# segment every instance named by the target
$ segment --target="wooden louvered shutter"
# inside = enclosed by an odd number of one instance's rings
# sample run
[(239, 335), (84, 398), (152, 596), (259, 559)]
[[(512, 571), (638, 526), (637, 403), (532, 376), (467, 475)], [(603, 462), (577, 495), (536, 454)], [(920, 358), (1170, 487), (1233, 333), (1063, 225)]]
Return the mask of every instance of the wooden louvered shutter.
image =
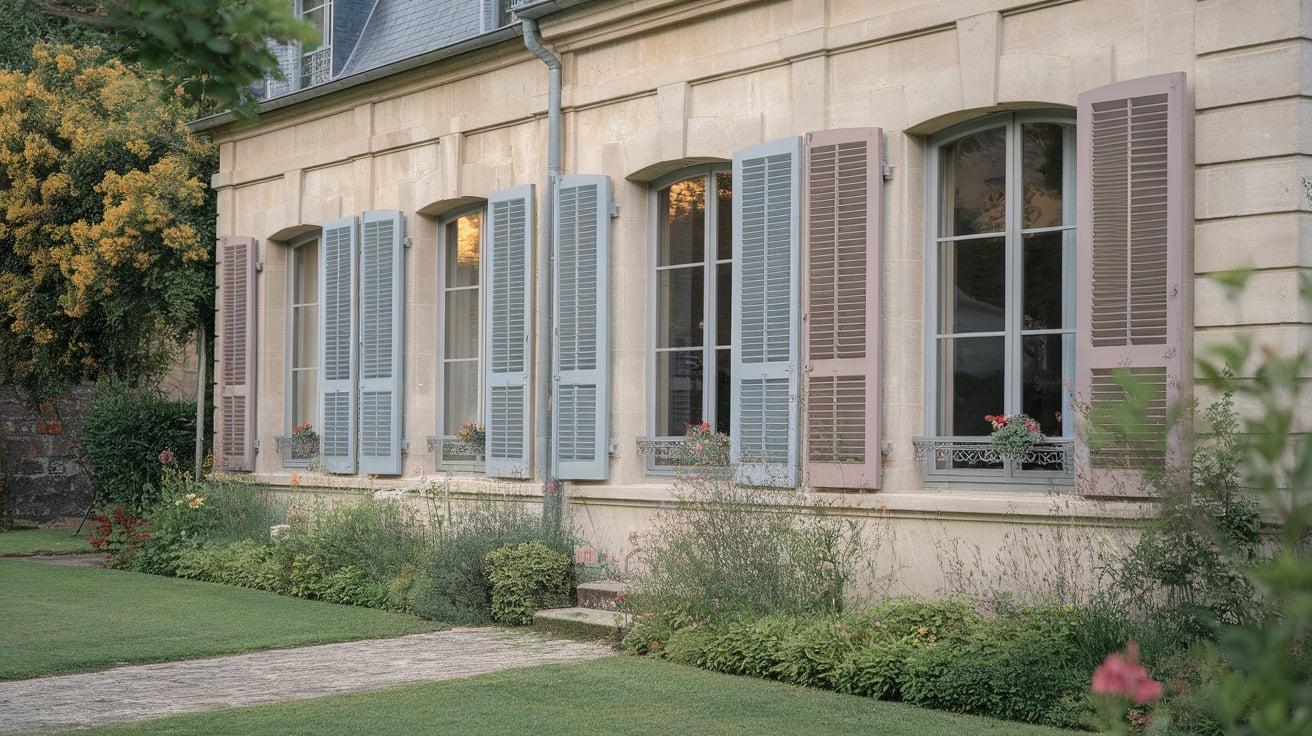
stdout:
[(609, 418), (608, 405), (609, 381), (609, 256), (611, 188), (609, 177), (602, 175), (565, 175), (557, 181), (553, 291), (556, 328), (553, 347), (555, 475), (562, 479), (605, 480), (608, 475)]
[(806, 350), (804, 405), (804, 465), (807, 483), (817, 487), (878, 489), (880, 477), (880, 238), (882, 181), (881, 130), (872, 127), (811, 133), (806, 136), (804, 231), (806, 235), (803, 284), (805, 309), (803, 320)]
[(404, 333), (404, 217), (400, 211), (382, 210), (363, 213), (360, 227), (360, 351), (358, 387), (359, 469), (362, 473), (398, 475), (402, 472), (402, 436)]
[(222, 332), (220, 336), (221, 360), (219, 411), (219, 459), (221, 470), (228, 472), (250, 472), (254, 470), (255, 452), (256, 341), (257, 252), (256, 241), (251, 237), (227, 236), (219, 239), (221, 284)]
[(1078, 323), (1076, 339), (1077, 395), (1096, 411), (1125, 398), (1115, 379), (1120, 371), (1133, 376), (1153, 392), (1148, 419), (1127, 441), (1111, 443), (1093, 451), (1082, 441), (1077, 449), (1077, 469), (1083, 492), (1089, 495), (1144, 495), (1153, 493), (1143, 481), (1143, 468), (1180, 461), (1178, 442), (1166, 441), (1169, 407), (1181, 397), (1185, 371), (1184, 345), (1187, 313), (1185, 274), (1187, 211), (1184, 186), (1184, 74), (1176, 73), (1118, 83), (1081, 94), (1078, 107)]
[(489, 284), (484, 288), (485, 310), (487, 317), (485, 358), (485, 473), (491, 477), (526, 478), (530, 477), (530, 392), (529, 388), (532, 287), (532, 211), (534, 191), (531, 184), (492, 193), (487, 205), (486, 268)]
[(324, 227), (320, 252), (319, 284), (320, 312), (320, 460), (328, 471), (336, 473), (355, 473), (356, 324), (354, 306), (356, 302), (355, 261), (357, 250), (357, 222), (354, 216), (332, 221)]
[(790, 487), (797, 485), (798, 346), (800, 178), (801, 138), (791, 137), (758, 145), (734, 154), (733, 251), (734, 260), (733, 299), (732, 424), (731, 455), (740, 483)]

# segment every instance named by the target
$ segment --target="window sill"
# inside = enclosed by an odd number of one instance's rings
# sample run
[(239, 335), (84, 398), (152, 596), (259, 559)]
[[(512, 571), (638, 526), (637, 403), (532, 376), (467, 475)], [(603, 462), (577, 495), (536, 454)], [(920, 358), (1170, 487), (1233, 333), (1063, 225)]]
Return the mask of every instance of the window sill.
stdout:
[(636, 447), (639, 454), (645, 457), (644, 467), (646, 475), (657, 477), (673, 477), (685, 472), (692, 472), (709, 475), (727, 475), (728, 469), (724, 467), (680, 465), (662, 461), (668, 460), (670, 453), (686, 441), (685, 436), (641, 436), (636, 439)]
[[(438, 470), (446, 472), (473, 473), (482, 474), (485, 468), (484, 459), (484, 448), (451, 438), (432, 436), (426, 438), (428, 451), (436, 456)], [(446, 459), (452, 456), (466, 456), (458, 459)]]
[(1048, 487), (1072, 487), (1074, 480), (1074, 441), (1070, 438), (1052, 438), (1036, 445), (1020, 460), (1005, 459), (999, 456), (988, 437), (913, 437), (915, 457), (922, 465), (924, 483), (931, 485), (993, 485)]

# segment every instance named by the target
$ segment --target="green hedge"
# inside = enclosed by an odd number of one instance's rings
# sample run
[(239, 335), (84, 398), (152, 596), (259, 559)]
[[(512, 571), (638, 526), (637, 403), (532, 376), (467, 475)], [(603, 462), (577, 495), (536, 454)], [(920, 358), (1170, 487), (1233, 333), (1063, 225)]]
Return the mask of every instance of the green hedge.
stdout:
[(567, 555), (551, 549), (540, 542), (529, 542), (513, 546), (502, 547), (488, 554), (486, 558), (491, 597), (491, 617), (495, 622), (510, 625), (526, 625), (532, 623), (534, 613), (539, 609), (569, 606), (573, 584), (573, 562)]
[(193, 468), (195, 435), (195, 403), (170, 401), (157, 391), (117, 381), (103, 381), (98, 384), (78, 434), (79, 451), (87, 463), (98, 504), (104, 507), (119, 505), (138, 513), (148, 509), (158, 498), (163, 468), (160, 456), (165, 449), (171, 451), (175, 468)]
[[(1063, 727), (1085, 726), (1091, 713), (1086, 698), (1090, 675), (1106, 654), (1124, 648), (1123, 630), (1099, 625), (1094, 619), (1103, 615), (1098, 609), (1031, 608), (989, 618), (976, 614), (964, 602), (899, 602), (883, 604), (844, 616), (769, 616), (718, 623), (691, 623), (683, 625), (652, 616), (641, 616), (625, 637), (624, 646), (631, 653), (651, 655), (724, 673), (752, 676), (946, 710)], [(1091, 632), (1112, 632), (1104, 642), (1090, 641)]]

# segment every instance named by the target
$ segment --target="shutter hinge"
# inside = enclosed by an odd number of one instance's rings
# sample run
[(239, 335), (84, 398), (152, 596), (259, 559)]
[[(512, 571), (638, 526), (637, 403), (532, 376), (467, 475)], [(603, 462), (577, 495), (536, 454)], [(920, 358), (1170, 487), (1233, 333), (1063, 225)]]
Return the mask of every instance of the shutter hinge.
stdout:
[(611, 457), (616, 457), (618, 454), (618, 443), (614, 439), (610, 439), (608, 443), (608, 455)]
[(611, 218), (615, 219), (619, 217), (620, 209), (619, 204), (613, 201), (610, 205), (609, 213)]
[(412, 248), (413, 244), (413, 240), (411, 236), (406, 236), (403, 240), (403, 246), (406, 250)]
[(261, 441), (257, 437), (253, 442), (253, 448), (257, 453), (261, 446)]
[(883, 164), (881, 174), (882, 172), (882, 178), (886, 181), (893, 179), (893, 167), (887, 164)]
[(410, 446), (408, 438), (402, 438), (400, 441), (400, 451), (403, 453), (408, 453)]

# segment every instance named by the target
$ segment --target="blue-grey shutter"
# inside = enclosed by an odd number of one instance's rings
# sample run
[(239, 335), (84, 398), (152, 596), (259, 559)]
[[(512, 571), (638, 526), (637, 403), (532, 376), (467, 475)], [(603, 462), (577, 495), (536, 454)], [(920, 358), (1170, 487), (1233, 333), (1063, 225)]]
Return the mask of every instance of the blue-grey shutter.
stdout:
[(491, 477), (526, 478), (530, 477), (530, 391), (529, 387), (532, 289), (532, 271), (533, 185), (525, 185), (491, 194), (487, 205), (486, 258), (487, 284), (484, 291), (486, 321), (484, 358), (485, 368), (485, 422), (486, 426), (485, 473)]
[(320, 460), (327, 470), (334, 473), (355, 473), (355, 384), (356, 374), (355, 289), (355, 260), (357, 249), (357, 220), (352, 216), (330, 222), (324, 227), (320, 252), (319, 286), (320, 302), (320, 339), (319, 352), (320, 378)]
[(609, 265), (611, 185), (609, 177), (602, 175), (565, 175), (558, 180), (555, 219), (555, 248), (553, 281), (555, 321), (553, 353), (555, 474), (560, 479), (605, 480), (608, 476), (609, 415), (608, 408), (609, 378)]
[(733, 159), (733, 251), (734, 261), (733, 300), (732, 422), (731, 457), (739, 483), (793, 488), (797, 482), (798, 369), (799, 353), (800, 249), (799, 245), (801, 137), (791, 137), (768, 142), (737, 152)]
[(359, 426), (359, 469), (362, 473), (398, 475), (402, 472), (401, 445), (402, 441), (404, 322), (404, 217), (398, 210), (366, 211), (361, 218), (360, 295), (359, 335), (360, 339), (358, 422)]

